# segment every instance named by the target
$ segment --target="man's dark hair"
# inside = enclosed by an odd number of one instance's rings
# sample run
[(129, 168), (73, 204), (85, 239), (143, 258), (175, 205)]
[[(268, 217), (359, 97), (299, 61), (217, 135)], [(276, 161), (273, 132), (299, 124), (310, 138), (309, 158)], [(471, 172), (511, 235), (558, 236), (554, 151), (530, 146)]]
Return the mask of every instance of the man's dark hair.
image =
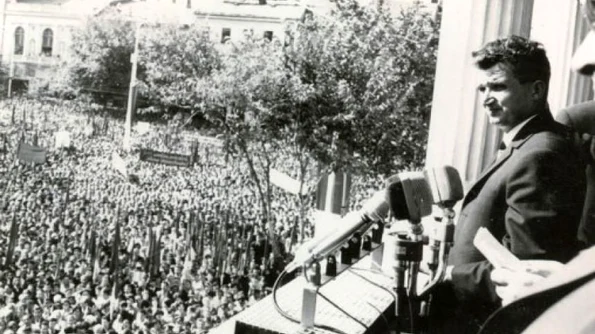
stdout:
[(533, 82), (539, 80), (544, 82), (548, 87), (551, 73), (549, 60), (546, 55), (545, 49), (541, 43), (535, 42), (522, 37), (513, 35), (509, 37), (496, 40), (488, 43), (481, 49), (472, 53), (476, 65), (479, 69), (486, 70), (498, 64), (502, 64), (511, 70), (516, 79), (522, 83)]

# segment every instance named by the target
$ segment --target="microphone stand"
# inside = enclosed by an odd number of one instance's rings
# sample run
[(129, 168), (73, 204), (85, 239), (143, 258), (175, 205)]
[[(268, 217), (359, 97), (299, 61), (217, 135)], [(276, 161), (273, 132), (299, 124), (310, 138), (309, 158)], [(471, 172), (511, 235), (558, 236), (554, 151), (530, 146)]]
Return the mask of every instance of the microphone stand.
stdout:
[(418, 222), (410, 223), (410, 231), (407, 233), (396, 233), (395, 238), (393, 240), (395, 247), (394, 259), (395, 263), (394, 267), (395, 271), (395, 291), (396, 297), (395, 304), (396, 326), (397, 334), (407, 329), (408, 333), (417, 333), (419, 321), (419, 301), (417, 295), (417, 278), (421, 261), (423, 256), (423, 226)]
[(395, 300), (396, 329), (397, 333), (405, 332), (414, 334), (426, 331), (426, 322), (432, 300), (432, 293), (435, 288), (444, 278), (446, 270), (448, 255), (454, 239), (454, 223), (455, 211), (450, 207), (442, 207), (443, 214), (429, 242), (430, 246), (430, 258), (428, 262), (430, 279), (418, 293), (417, 280), (423, 255), (424, 240), (423, 235), (423, 226), (418, 222), (411, 222), (409, 232), (396, 233), (394, 240), (395, 250), (394, 261), (396, 302)]

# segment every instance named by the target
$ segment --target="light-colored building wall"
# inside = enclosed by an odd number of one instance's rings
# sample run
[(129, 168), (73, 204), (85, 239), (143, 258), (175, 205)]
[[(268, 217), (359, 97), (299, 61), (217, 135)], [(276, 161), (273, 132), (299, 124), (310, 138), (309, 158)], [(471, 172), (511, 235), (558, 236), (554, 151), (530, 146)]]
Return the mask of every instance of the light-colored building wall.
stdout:
[[(14, 0), (0, 0), (0, 50), (3, 64), (14, 68), (15, 78), (26, 79), (43, 75), (45, 69), (67, 58), (72, 40), (72, 29), (83, 24), (88, 16), (100, 14), (113, 1), (105, 0), (68, 0), (41, 1), (29, 0), (18, 1)], [(214, 40), (220, 42), (223, 29), (229, 29), (231, 40), (237, 40), (247, 31), (252, 30), (255, 34), (263, 36), (267, 30), (274, 36), (283, 36), (286, 20), (295, 20), (302, 16), (305, 6), (297, 0), (269, 0), (267, 4), (261, 6), (257, 0), (236, 1), (231, 0), (145, 0), (117, 4), (123, 13), (130, 15), (131, 19), (149, 23), (153, 22), (172, 21), (182, 24), (197, 24), (209, 26)], [(50, 28), (53, 33), (53, 42), (51, 55), (43, 54), (42, 49), (43, 31)], [(15, 31), (19, 26), (24, 30), (24, 46), (22, 54), (15, 54)]]

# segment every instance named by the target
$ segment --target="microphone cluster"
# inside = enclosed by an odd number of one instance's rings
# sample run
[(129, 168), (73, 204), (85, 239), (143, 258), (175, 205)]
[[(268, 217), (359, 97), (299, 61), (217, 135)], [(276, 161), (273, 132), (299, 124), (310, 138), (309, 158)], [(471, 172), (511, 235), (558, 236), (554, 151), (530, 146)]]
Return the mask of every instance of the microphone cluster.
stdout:
[[(414, 225), (420, 225), (421, 219), (432, 212), (432, 203), (442, 208), (451, 208), (463, 195), (463, 190), (459, 175), (453, 167), (446, 166), (438, 168), (429, 169), (424, 172), (406, 172), (391, 176), (386, 181), (386, 188), (377, 192), (368, 200), (364, 204), (361, 210), (349, 213), (342, 219), (338, 227), (323, 235), (315, 238), (303, 245), (297, 250), (294, 260), (285, 267), (286, 271), (291, 272), (301, 266), (308, 267), (333, 255), (343, 248), (348, 250), (341, 253), (348, 259), (341, 259), (342, 263), (351, 265), (351, 258), (358, 258), (360, 249), (369, 250), (370, 242), (381, 243), (382, 236), (378, 232), (383, 230), (383, 223), (389, 212), (396, 220), (407, 220)], [(367, 235), (372, 229), (372, 241)], [(418, 226), (419, 231), (413, 234), (421, 234), (421, 226)], [(356, 241), (350, 242), (355, 237)]]

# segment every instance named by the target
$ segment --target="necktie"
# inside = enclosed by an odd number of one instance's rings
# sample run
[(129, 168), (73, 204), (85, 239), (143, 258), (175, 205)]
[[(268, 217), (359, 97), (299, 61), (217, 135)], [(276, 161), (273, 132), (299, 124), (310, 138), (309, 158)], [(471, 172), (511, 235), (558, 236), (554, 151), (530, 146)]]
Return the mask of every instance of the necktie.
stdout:
[(504, 141), (500, 142), (499, 147), (497, 153), (497, 158), (500, 158), (504, 152), (506, 148), (506, 146), (504, 142), (502, 142)]

